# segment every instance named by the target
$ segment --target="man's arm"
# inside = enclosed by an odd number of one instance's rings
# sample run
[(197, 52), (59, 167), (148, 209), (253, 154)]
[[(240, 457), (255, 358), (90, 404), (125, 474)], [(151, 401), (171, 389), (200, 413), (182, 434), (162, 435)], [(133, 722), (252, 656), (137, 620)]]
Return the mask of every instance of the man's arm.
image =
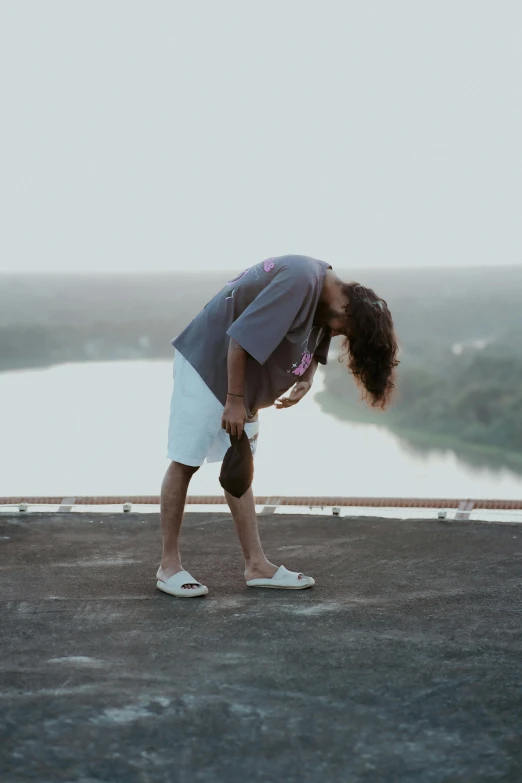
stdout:
[(222, 418), (222, 426), (229, 434), (236, 435), (239, 439), (242, 435), (247, 414), (244, 402), (244, 381), (248, 354), (236, 341), (231, 338), (229, 344), (227, 359), (228, 387), (227, 399)]

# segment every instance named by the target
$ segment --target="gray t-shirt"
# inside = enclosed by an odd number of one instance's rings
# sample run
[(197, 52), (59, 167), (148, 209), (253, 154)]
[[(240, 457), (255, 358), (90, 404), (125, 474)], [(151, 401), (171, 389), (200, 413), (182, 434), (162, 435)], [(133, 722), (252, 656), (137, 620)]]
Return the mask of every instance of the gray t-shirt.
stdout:
[(220, 402), (225, 406), (228, 388), (227, 357), (230, 336), (248, 353), (245, 380), (245, 406), (249, 415), (254, 415), (258, 409), (272, 405), (278, 397), (292, 387), (306, 371), (314, 355), (320, 363), (326, 364), (330, 340), (329, 334), (313, 322), (329, 263), (306, 256), (287, 255), (268, 259), (248, 269), (226, 285), (172, 343), (199, 374)]

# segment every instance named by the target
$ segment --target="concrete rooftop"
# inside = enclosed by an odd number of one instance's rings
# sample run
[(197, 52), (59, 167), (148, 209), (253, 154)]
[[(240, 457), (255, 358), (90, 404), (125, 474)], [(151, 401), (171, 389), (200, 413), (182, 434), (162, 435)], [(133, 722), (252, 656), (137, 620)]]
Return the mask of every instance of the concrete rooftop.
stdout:
[(157, 514), (0, 514), (1, 654), (0, 773), (1, 782), (76, 783), (248, 783), (252, 781), (441, 783), (522, 780), (521, 618), (522, 530), (519, 525), (276, 515), (260, 516), (262, 538), (270, 560), (315, 576), (316, 587), (304, 591), (254, 590), (245, 587), (240, 554), (231, 519), (223, 514), (188, 514), (181, 548), (186, 569), (210, 587), (207, 598), (180, 600), (156, 591), (154, 575), (159, 555), (159, 523)]

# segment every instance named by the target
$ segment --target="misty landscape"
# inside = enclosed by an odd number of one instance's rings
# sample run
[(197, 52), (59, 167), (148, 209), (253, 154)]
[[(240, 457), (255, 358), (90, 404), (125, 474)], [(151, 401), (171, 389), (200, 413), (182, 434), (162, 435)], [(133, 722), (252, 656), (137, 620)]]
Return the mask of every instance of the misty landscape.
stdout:
[[(520, 568), (522, 557), (522, 155), (522, 4), (518, 2), (356, 2), (244, 2), (9, 0), (0, 3), (2, 98), (0, 277), (0, 597), (1, 663), (0, 783), (432, 783), (522, 783)], [(312, 349), (308, 310), (317, 287), (307, 263), (277, 273), (278, 296), (269, 296), (263, 275), (226, 288), (227, 319), (254, 303), (243, 342), (253, 356), (273, 350), (267, 404), (294, 377), (302, 383), (260, 412), (258, 424), (244, 419), (255, 369), (240, 349), (220, 368), (219, 319), (202, 317), (190, 355), (198, 373), (174, 355), (173, 340), (215, 295), (246, 270), (288, 253), (330, 263), (339, 280), (372, 289), (389, 310), (365, 291), (352, 314), (353, 362), (372, 400), (389, 401), (385, 411), (367, 406), (349, 370), (344, 338), (336, 336), (310, 387)], [(327, 274), (319, 314), (334, 332), (347, 291)], [(395, 333), (400, 348), (394, 389)]]
[[(336, 270), (341, 276), (373, 287), (390, 305), (401, 344), (395, 405), (385, 413), (368, 409), (360, 400), (358, 390), (337, 358), (342, 343), (334, 344), (325, 376), (325, 387), (317, 399), (324, 411), (342, 419), (377, 423), (396, 431), (416, 449), (451, 448), (469, 461), (485, 465), (506, 465), (522, 473), (522, 419), (522, 317), (519, 309), (522, 295), (522, 268), (494, 268), (367, 270)], [(237, 269), (219, 273), (184, 274), (178, 273), (91, 275), (3, 275), (0, 279), (0, 371), (5, 372), (76, 362), (94, 362), (129, 359), (169, 359), (174, 353), (170, 342)]]

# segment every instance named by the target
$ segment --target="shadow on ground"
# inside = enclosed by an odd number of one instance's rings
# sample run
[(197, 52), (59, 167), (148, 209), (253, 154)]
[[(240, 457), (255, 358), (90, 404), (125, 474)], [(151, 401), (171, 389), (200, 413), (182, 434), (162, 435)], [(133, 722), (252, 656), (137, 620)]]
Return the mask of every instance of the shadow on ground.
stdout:
[(304, 592), (246, 589), (232, 521), (222, 514), (189, 514), (184, 522), (183, 565), (210, 588), (208, 597), (179, 600), (156, 591), (154, 576), (159, 554), (158, 515), (36, 514), (0, 516), (2, 664), (2, 693), (0, 769), (2, 782), (75, 783), (239, 783), (280, 780), (289, 783), (313, 781), (436, 783), (522, 780), (521, 592), (522, 528), (515, 525), (298, 516), (261, 516), (261, 533), (270, 560), (315, 576), (317, 586)]

